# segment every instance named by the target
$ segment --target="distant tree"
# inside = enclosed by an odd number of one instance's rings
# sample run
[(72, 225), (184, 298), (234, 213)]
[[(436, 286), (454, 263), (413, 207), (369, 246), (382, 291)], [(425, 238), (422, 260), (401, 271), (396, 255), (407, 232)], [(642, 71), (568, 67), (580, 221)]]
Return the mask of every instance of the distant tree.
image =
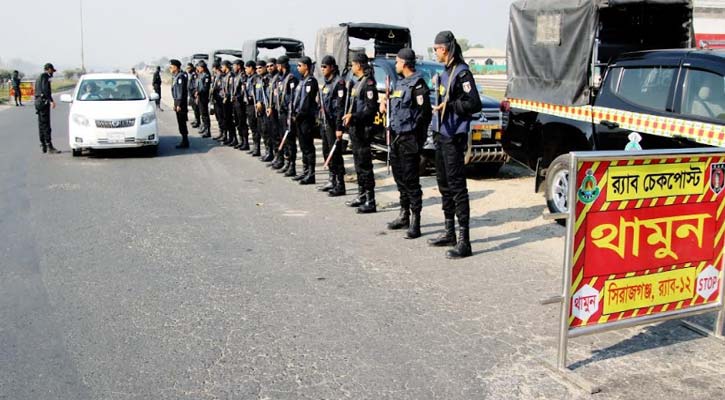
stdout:
[(460, 38), (456, 40), (460, 46), (462, 51), (464, 52), (471, 48), (469, 40), (464, 38)]

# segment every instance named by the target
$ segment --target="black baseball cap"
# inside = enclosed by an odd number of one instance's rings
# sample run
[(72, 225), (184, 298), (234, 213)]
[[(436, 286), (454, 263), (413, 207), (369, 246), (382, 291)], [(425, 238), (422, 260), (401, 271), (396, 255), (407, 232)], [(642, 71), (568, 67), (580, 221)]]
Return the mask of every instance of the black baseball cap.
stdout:
[(54, 73), (56, 70), (52, 63), (46, 63), (44, 66), (44, 70), (52, 70)]

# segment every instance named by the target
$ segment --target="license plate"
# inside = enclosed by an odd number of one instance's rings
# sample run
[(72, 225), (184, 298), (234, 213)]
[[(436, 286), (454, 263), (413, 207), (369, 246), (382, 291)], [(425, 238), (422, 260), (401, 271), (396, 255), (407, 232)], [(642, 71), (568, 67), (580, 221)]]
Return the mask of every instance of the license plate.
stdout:
[(111, 143), (124, 143), (125, 141), (125, 135), (121, 133), (109, 133), (108, 136), (108, 142)]
[(493, 136), (492, 135), (490, 130), (485, 130), (481, 131), (474, 131), (472, 134), (472, 141), (476, 141), (484, 139), (489, 139)]

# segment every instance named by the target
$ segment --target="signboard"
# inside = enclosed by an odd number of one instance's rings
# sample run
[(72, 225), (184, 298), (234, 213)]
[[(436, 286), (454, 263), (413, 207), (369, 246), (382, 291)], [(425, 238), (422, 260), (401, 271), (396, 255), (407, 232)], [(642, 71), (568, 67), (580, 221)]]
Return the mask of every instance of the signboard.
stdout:
[(570, 337), (626, 325), (635, 325), (666, 318), (722, 309), (724, 232), (725, 227), (725, 152), (692, 149), (688, 152), (648, 152), (584, 153), (572, 154), (571, 183), (570, 204), (574, 205), (570, 214), (567, 245), (568, 269), (566, 278), (568, 317), (564, 322)]
[[(21, 99), (22, 101), (26, 102), (34, 100), (34, 82), (30, 81), (21, 81), (20, 85)], [(14, 98), (14, 89), (10, 86), (9, 95), (9, 99), (12, 101)]]

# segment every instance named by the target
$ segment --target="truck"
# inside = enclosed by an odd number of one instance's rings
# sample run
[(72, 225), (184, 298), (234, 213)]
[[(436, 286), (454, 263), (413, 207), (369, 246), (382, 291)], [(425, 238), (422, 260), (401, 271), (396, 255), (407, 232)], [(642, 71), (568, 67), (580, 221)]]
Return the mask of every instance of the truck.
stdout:
[[(393, 85), (399, 78), (395, 71), (395, 58), (399, 50), (412, 47), (412, 40), (409, 27), (374, 23), (359, 23), (348, 22), (319, 30), (316, 37), (315, 57), (319, 61), (326, 55), (333, 55), (340, 66), (343, 77), (349, 75), (350, 61), (355, 52), (366, 52), (365, 48), (351, 46), (351, 39), (372, 42), (371, 64), (379, 93), (385, 93), (385, 80), (389, 76)], [(498, 101), (482, 95), (483, 108), (482, 113), (477, 114), (468, 135), (469, 143), (465, 159), (467, 165), (478, 165), (487, 173), (494, 174), (508, 158), (500, 143), (502, 130), (500, 105)], [(375, 118), (372, 148), (378, 155), (385, 156), (387, 152), (385, 129), (386, 122), (384, 114), (378, 113)], [(425, 173), (433, 167), (435, 147), (432, 130), (430, 130), (422, 152), (420, 172)], [(433, 87), (433, 76), (443, 72), (443, 64), (426, 60), (417, 60), (417, 67), (430, 87)], [(320, 80), (321, 72), (318, 67), (316, 74)], [(435, 95), (432, 89), (431, 96)]]
[(511, 6), (507, 52), (509, 73), (506, 97), (500, 106), (504, 112), (503, 148), (511, 157), (535, 172), (535, 191), (543, 190), (549, 211), (555, 216), (567, 212), (568, 168), (566, 154), (572, 151), (675, 148), (725, 145), (723, 129), (723, 81), (725, 62), (722, 50), (692, 50), (692, 3), (688, 0), (561, 0), (554, 2), (543, 0), (515, 1)]

